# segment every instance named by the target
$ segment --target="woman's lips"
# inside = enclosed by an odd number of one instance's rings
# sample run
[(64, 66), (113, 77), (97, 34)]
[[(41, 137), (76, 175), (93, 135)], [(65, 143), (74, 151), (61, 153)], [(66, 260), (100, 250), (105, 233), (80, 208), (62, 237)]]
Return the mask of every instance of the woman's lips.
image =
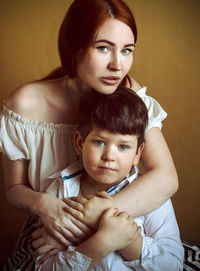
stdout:
[(102, 82), (108, 85), (114, 85), (118, 84), (118, 83), (120, 79), (120, 77), (115, 76), (111, 76), (109, 77), (103, 77), (101, 78)]

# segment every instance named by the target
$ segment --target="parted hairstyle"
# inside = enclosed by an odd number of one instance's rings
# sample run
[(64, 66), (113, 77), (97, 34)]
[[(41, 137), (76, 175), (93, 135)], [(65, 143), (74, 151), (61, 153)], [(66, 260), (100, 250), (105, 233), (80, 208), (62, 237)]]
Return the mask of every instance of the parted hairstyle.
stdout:
[[(61, 63), (61, 68), (56, 69), (48, 76), (44, 79), (54, 79), (66, 75), (73, 79), (77, 74), (77, 62), (81, 61), (81, 57), (85, 54), (91, 45), (93, 43), (100, 28), (107, 19), (112, 18), (118, 19), (130, 27), (133, 33), (135, 41), (136, 43), (137, 37), (137, 30), (135, 21), (134, 17), (132, 13), (126, 4), (121, 0), (74, 0), (68, 11), (65, 16), (60, 28), (58, 42), (58, 46)], [(121, 85), (125, 85), (127, 79), (131, 83), (127, 75)]]
[(145, 104), (139, 96), (132, 90), (128, 88), (124, 87), (118, 87), (114, 93), (108, 95), (99, 93), (96, 90), (92, 90), (82, 97), (79, 107), (79, 126), (77, 129), (85, 140), (88, 134), (95, 128), (104, 129), (112, 133), (117, 133), (125, 135), (138, 135), (138, 148), (144, 141), (144, 137), (145, 131), (148, 121), (148, 111)]

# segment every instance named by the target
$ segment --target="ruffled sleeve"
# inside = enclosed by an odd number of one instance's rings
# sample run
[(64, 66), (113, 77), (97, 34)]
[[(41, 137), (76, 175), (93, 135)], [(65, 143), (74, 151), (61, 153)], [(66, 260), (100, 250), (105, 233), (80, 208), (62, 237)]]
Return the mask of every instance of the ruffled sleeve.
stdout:
[(24, 130), (23, 124), (24, 123), (20, 121), (20, 116), (11, 111), (10, 111), (5, 107), (3, 107), (3, 111), (0, 117), (0, 151), (4, 154), (11, 160), (25, 159), (29, 159), (29, 155), (27, 143), (27, 132), (25, 128)]
[(155, 99), (145, 94), (147, 89), (148, 88), (144, 87), (137, 91), (138, 96), (142, 99), (146, 106), (148, 110), (148, 114), (149, 120), (148, 125), (146, 130), (148, 130), (153, 127), (157, 127), (161, 129), (162, 127), (162, 122), (167, 116), (167, 114), (160, 105)]
[(76, 125), (59, 124), (49, 123), (42, 121), (23, 117), (17, 113), (10, 110), (4, 106), (3, 111), (0, 117), (0, 151), (4, 154), (11, 160), (25, 159), (29, 161), (28, 175), (30, 184), (34, 190), (44, 192), (49, 184), (47, 178), (55, 172), (57, 172), (78, 159), (75, 150), (73, 142), (74, 133), (76, 129)]

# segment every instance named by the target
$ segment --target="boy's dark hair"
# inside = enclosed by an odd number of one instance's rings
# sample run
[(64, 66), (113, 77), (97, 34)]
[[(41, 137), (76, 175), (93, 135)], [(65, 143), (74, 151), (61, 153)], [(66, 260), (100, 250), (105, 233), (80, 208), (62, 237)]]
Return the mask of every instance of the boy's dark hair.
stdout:
[(125, 87), (118, 87), (114, 93), (108, 95), (99, 93), (97, 91), (93, 90), (85, 95), (81, 101), (79, 109), (79, 126), (77, 130), (80, 132), (84, 140), (87, 136), (94, 128), (98, 128), (107, 130), (112, 133), (126, 134), (138, 136), (138, 148), (144, 141), (144, 136), (146, 127), (148, 120), (148, 112), (146, 107), (144, 103), (140, 97), (132, 90)]

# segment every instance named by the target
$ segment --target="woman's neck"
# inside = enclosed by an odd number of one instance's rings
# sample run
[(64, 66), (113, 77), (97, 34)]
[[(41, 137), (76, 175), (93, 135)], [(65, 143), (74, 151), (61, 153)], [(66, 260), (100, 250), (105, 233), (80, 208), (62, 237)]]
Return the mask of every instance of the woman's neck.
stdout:
[(77, 78), (72, 79), (68, 78), (66, 78), (66, 89), (68, 93), (69, 94), (73, 105), (75, 106), (79, 105), (79, 103), (84, 94), (90, 91), (90, 87), (87, 86), (81, 79), (77, 77)]

